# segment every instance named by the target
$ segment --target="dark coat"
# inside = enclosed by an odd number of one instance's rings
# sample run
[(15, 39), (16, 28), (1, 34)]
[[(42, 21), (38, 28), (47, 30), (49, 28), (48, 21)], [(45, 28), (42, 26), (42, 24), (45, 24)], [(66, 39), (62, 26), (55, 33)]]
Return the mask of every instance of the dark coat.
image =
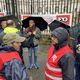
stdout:
[[(62, 70), (63, 78), (63, 80), (75, 80), (74, 67), (75, 69), (74, 63), (75, 65), (75, 59), (73, 54), (72, 53), (68, 53), (66, 54), (60, 59), (58, 63)], [(54, 34), (57, 38), (59, 42), (56, 46), (55, 44), (55, 51), (57, 51), (61, 48), (67, 45), (68, 43), (68, 38), (69, 36), (67, 31), (63, 29), (59, 28), (55, 30), (54, 30), (52, 34), (53, 36)]]
[(74, 49), (75, 54), (76, 58), (75, 63), (76, 73), (75, 80), (79, 80), (80, 78), (80, 51), (78, 51), (78, 48), (80, 48), (80, 35), (78, 35), (77, 39), (77, 43)]

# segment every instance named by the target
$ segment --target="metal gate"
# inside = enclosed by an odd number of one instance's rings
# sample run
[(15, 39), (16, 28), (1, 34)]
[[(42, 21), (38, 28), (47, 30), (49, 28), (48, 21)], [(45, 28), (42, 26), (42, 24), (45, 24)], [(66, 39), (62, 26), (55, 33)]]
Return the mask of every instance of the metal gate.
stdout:
[(12, 14), (18, 16), (19, 18), (21, 14), (54, 14), (61, 13), (59, 14), (66, 13), (72, 13), (72, 25), (74, 25), (80, 23), (80, 0), (0, 0), (0, 11), (2, 12), (6, 12), (8, 14)]

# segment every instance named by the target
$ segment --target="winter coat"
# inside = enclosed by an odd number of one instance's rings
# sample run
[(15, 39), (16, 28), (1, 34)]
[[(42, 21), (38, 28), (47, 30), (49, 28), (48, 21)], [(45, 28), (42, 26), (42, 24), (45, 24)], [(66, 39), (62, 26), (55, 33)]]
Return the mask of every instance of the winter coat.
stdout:
[[(0, 76), (2, 76), (7, 80), (29, 80), (28, 77), (25, 66), (23, 64), (20, 60), (16, 59), (12, 59), (11, 61), (4, 63), (4, 64), (1, 71), (0, 72)], [(5, 47), (0, 47), (0, 54), (4, 53), (5, 54), (9, 53), (14, 52), (14, 55), (16, 51), (17, 52), (14, 48), (7, 46), (3, 46)]]
[(25, 32), (26, 41), (27, 43), (26, 42), (27, 45), (32, 44), (34, 44), (28, 48), (38, 46), (40, 38), (41, 38), (41, 33), (40, 29), (36, 27), (36, 31), (35, 29), (36, 33), (35, 35), (31, 35), (30, 37), (29, 32), (31, 31)]
[[(75, 61), (73, 54), (69, 52), (67, 53), (60, 58), (58, 62), (58, 66), (62, 69), (62, 75), (63, 73), (62, 78), (62, 80), (74, 80), (75, 78), (74, 70), (75, 66), (74, 67), (75, 62), (74, 59)], [(54, 45), (54, 49), (55, 47), (54, 51), (50, 51), (53, 53), (49, 54), (47, 54), (51, 56), (54, 54), (57, 55), (55, 53), (59, 51), (60, 49), (65, 47), (68, 43), (68, 37), (69, 37), (68, 33), (65, 29), (59, 28), (57, 29), (56, 29), (52, 32), (52, 36), (53, 34), (58, 40), (58, 44)], [(47, 57), (51, 58), (49, 56)], [(67, 48), (66, 49), (67, 51)]]

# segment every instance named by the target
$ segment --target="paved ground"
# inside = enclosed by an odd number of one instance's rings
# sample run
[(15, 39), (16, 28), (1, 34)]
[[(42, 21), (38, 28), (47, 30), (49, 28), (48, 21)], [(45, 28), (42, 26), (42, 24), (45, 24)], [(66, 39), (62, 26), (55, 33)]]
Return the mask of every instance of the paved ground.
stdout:
[[(38, 58), (38, 62), (40, 66), (40, 68), (38, 70), (33, 68), (32, 70), (27, 70), (30, 77), (31, 75), (33, 78), (33, 80), (44, 80), (45, 76), (44, 74), (45, 66), (47, 58), (47, 53), (49, 46), (45, 45), (46, 46), (39, 46)], [(24, 50), (24, 59), (26, 67), (28, 66), (28, 53), (26, 47)]]

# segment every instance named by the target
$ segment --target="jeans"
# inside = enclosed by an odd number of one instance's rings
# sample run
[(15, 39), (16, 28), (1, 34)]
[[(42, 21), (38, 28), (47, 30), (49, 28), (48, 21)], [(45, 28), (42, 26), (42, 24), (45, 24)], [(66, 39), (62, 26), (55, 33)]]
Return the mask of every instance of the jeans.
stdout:
[(37, 47), (29, 48), (28, 49), (29, 62), (29, 65), (32, 65), (32, 57), (34, 51), (34, 64), (37, 65), (38, 64), (37, 61), (38, 47), (37, 45)]

